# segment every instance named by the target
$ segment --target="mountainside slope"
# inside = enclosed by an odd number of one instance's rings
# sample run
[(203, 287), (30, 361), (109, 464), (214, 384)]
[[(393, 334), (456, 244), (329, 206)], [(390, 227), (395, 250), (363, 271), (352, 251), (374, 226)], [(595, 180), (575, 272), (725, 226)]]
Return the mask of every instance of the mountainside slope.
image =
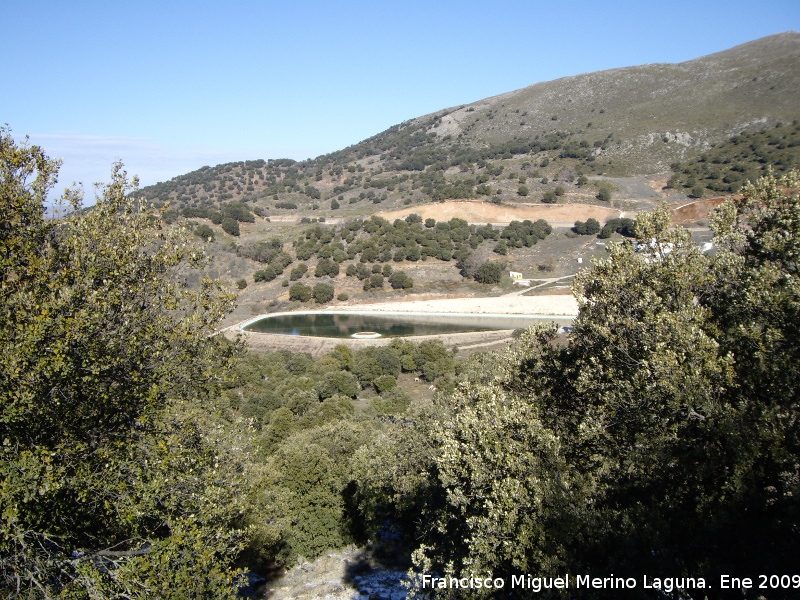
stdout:
[[(170, 201), (174, 217), (193, 217), (239, 211), (228, 203), (244, 201), (257, 216), (306, 215), (312, 217), (367, 216), (378, 210), (389, 210), (450, 199), (482, 199), (493, 202), (608, 202), (618, 181), (606, 178), (662, 174), (658, 181), (668, 182), (670, 168), (683, 174), (671, 180), (679, 201), (704, 191), (736, 192), (743, 182), (764, 173), (766, 163), (779, 155), (783, 170), (798, 164), (797, 127), (800, 111), (795, 92), (800, 88), (800, 33), (788, 31), (680, 64), (653, 64), (578, 75), (547, 82), (407, 121), (348, 148), (309, 161), (255, 160), (208, 167), (141, 190), (143, 196), (158, 205)], [(727, 171), (722, 167), (700, 172), (691, 165), (705, 152), (721, 165), (735, 163)], [(650, 185), (664, 196), (654, 180)]]
[(787, 32), (745, 44), (726, 51), (678, 64), (653, 64), (584, 74), (541, 83), (450, 110), (445, 110), (410, 121), (399, 128), (373, 138), (382, 147), (385, 139), (408, 128), (437, 134), (436, 145), (453, 142), (475, 148), (539, 138), (558, 132), (569, 132), (570, 136), (594, 142), (612, 135), (614, 140), (605, 151), (605, 158), (627, 158), (619, 175), (664, 171), (675, 160), (684, 156), (693, 148), (705, 149), (709, 143), (721, 140), (747, 129), (778, 121), (793, 121), (800, 113), (796, 93), (800, 86), (800, 33)]

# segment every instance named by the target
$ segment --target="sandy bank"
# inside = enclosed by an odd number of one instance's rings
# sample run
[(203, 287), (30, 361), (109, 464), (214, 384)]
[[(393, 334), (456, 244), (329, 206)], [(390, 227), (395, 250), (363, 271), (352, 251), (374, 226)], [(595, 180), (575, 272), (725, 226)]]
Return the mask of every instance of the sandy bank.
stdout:
[(338, 311), (418, 312), (448, 313), (457, 314), (514, 314), (560, 316), (576, 316), (578, 312), (577, 302), (571, 294), (559, 295), (531, 296), (512, 295), (478, 298), (452, 298), (425, 300), (415, 300), (352, 305), (334, 307)]

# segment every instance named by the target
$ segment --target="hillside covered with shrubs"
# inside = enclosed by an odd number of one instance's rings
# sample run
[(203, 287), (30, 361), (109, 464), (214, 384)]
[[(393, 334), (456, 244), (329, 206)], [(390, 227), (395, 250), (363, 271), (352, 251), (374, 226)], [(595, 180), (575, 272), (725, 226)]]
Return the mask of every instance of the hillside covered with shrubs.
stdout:
[[(387, 346), (354, 352), (342, 346), (319, 358), (288, 352), (253, 354), (213, 333), (235, 298), (210, 277), (186, 286), (187, 273), (203, 269), (204, 258), (187, 229), (168, 226), (155, 211), (140, 212), (121, 166), (90, 211), (72, 196), (73, 212), (59, 221), (45, 220), (43, 206), (58, 169), (39, 148), (18, 145), (4, 130), (0, 150), (0, 186), (5, 226), (0, 231), (2, 315), (0, 334), (5, 359), (0, 365), (0, 592), (11, 598), (234, 598), (247, 570), (263, 572), (353, 541), (405, 561), (413, 577), (490, 575), (505, 580), (525, 574), (672, 578), (668, 589), (630, 589), (633, 598), (793, 598), (798, 584), (791, 578), (768, 590), (718, 588), (722, 573), (743, 577), (794, 572), (800, 531), (800, 429), (798, 416), (800, 184), (796, 173), (761, 179), (721, 206), (711, 220), (717, 252), (703, 255), (684, 229), (671, 227), (666, 209), (640, 215), (633, 227), (638, 241), (608, 244), (608, 255), (578, 276), (574, 288), (581, 310), (568, 337), (547, 326), (525, 332), (504, 352), (457, 357), (440, 342), (396, 341)], [(438, 240), (437, 226), (414, 220), (398, 225), (372, 220), (336, 231), (368, 252), (373, 234), (405, 240)], [(618, 590), (554, 590), (541, 598), (617, 597)], [(529, 590), (481, 588), (469, 596), (529, 598)], [(271, 243), (248, 252), (279, 265), (283, 250)], [(313, 227), (297, 241), (313, 255), (323, 252)], [(447, 223), (467, 244), (479, 232)], [(525, 244), (533, 222), (505, 241)]]

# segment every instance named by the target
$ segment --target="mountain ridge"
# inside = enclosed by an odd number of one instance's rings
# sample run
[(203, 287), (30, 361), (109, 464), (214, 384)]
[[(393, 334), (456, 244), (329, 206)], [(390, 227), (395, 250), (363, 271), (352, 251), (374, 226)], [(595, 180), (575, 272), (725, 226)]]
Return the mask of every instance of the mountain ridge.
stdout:
[(536, 201), (544, 198), (551, 181), (563, 181), (575, 192), (574, 181), (581, 177), (625, 177), (668, 173), (676, 163), (693, 160), (714, 146), (745, 132), (753, 132), (800, 119), (796, 90), (800, 88), (800, 32), (788, 31), (749, 42), (722, 51), (680, 63), (656, 63), (567, 76), (410, 119), (344, 149), (301, 162), (288, 159), (245, 161), (209, 167), (142, 189), (142, 195), (159, 205), (170, 201), (174, 208), (223, 203), (230, 200), (252, 202), (266, 215), (298, 210), (321, 210), (322, 203), (338, 204), (339, 213), (367, 214), (372, 210), (371, 204), (384, 204), (382, 210), (446, 199), (491, 197), (493, 201), (515, 200)]
[[(736, 120), (725, 128), (731, 132), (752, 125), (752, 116), (732, 95), (726, 103), (719, 103), (718, 94), (735, 90), (741, 85), (752, 83), (754, 88), (780, 78), (789, 69), (764, 69), (790, 61), (794, 71), (792, 81), (784, 82), (786, 93), (770, 98), (771, 118), (795, 118), (799, 110), (792, 91), (798, 89), (797, 66), (800, 62), (800, 33), (785, 32), (736, 46), (733, 48), (680, 63), (654, 63), (579, 74), (543, 82), (464, 105), (463, 110), (485, 110), (502, 103), (517, 105), (508, 107), (535, 112), (544, 122), (539, 124), (540, 133), (562, 129), (582, 129), (588, 123), (581, 118), (595, 112), (592, 124), (595, 129), (605, 130), (617, 125), (615, 121), (603, 127), (612, 111), (630, 111), (637, 105), (661, 116), (655, 124), (647, 123), (646, 133), (685, 129), (699, 129), (702, 122), (708, 119), (707, 110), (725, 110), (726, 118)], [(650, 86), (650, 97), (644, 101), (625, 93), (635, 91), (630, 80), (653, 78), (655, 69), (662, 78), (673, 78), (672, 88)], [(735, 82), (728, 78), (717, 78), (715, 94), (709, 98), (707, 87), (698, 88), (701, 82), (707, 83), (713, 73), (718, 73), (722, 67), (738, 77)], [(672, 110), (652, 103), (679, 91), (687, 101), (677, 103)], [(509, 127), (505, 135), (491, 135), (484, 127), (484, 138), (512, 139), (518, 132)], [(458, 107), (426, 115), (411, 121), (416, 122), (462, 109)], [(565, 122), (564, 110), (571, 103), (578, 104), (583, 99), (582, 111), (571, 111)], [(705, 110), (686, 111), (688, 105)]]

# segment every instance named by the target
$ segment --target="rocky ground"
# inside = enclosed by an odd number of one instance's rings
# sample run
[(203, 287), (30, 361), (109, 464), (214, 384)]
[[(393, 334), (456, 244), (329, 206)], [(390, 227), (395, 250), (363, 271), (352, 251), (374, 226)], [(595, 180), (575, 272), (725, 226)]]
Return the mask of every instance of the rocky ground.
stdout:
[(404, 600), (409, 592), (403, 583), (406, 577), (406, 571), (381, 566), (372, 561), (362, 549), (349, 547), (344, 549), (328, 552), (313, 562), (303, 561), (282, 576), (268, 583), (255, 597), (267, 600)]

